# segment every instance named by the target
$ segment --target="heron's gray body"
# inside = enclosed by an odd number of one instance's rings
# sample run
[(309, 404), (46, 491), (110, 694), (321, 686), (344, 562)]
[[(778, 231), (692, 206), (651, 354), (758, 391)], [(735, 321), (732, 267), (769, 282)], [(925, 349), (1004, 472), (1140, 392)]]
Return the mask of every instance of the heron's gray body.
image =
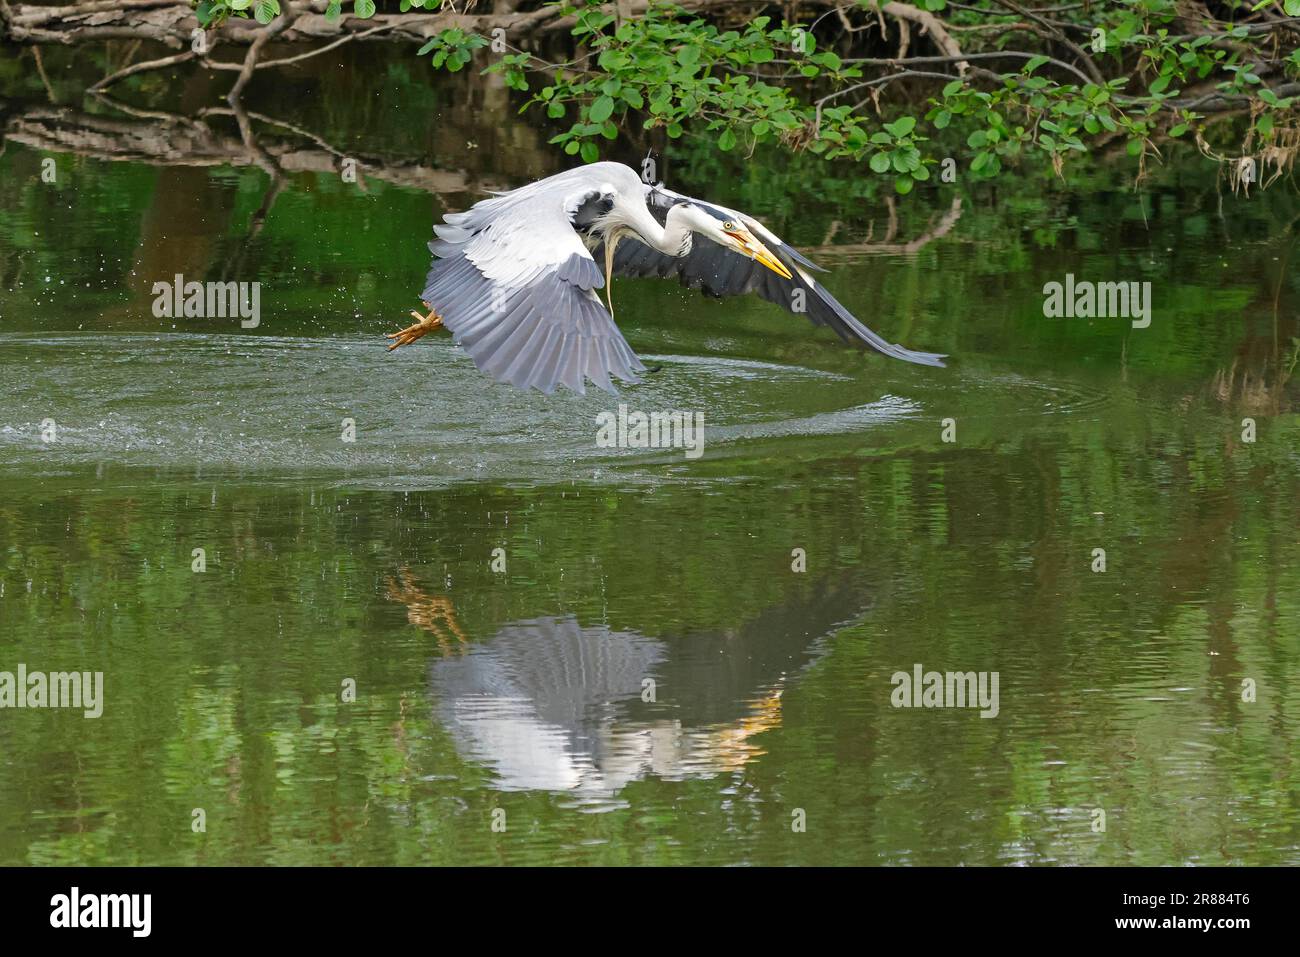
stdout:
[[(634, 384), (645, 368), (626, 341), (595, 291), (606, 286), (601, 262), (623, 276), (677, 275), (684, 284), (718, 297), (752, 291), (789, 309), (796, 309), (794, 290), (803, 289), (803, 310), (814, 322), (831, 326), (846, 340), (862, 342), (888, 355), (922, 364), (942, 365), (942, 357), (891, 345), (859, 322), (810, 276), (815, 266), (749, 216), (643, 183), (631, 167), (604, 161), (580, 167), (487, 199), (466, 211), (445, 216), (429, 246), (435, 257), (422, 296), (485, 374), (523, 389), (536, 388), (549, 395), (559, 384), (583, 394), (587, 380), (614, 393), (614, 378)], [(741, 250), (716, 224), (722, 222), (752, 239), (759, 255), (783, 266), (788, 279)]]

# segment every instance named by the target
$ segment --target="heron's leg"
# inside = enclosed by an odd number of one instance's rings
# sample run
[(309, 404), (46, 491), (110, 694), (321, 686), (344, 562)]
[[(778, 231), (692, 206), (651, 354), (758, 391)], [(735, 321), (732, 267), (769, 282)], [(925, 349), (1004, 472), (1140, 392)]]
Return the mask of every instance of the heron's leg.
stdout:
[(412, 311), (411, 316), (416, 319), (416, 323), (404, 329), (394, 333), (386, 334), (386, 338), (397, 340), (387, 348), (390, 352), (398, 347), (414, 342), (429, 332), (442, 326), (442, 320), (428, 302), (422, 303), (429, 312), (427, 316), (421, 316), (416, 312)]

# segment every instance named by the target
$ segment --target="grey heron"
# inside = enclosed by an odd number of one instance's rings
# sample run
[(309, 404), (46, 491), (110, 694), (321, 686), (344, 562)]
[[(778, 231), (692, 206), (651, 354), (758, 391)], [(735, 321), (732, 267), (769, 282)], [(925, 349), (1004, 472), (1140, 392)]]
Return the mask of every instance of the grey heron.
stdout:
[[(943, 366), (943, 355), (913, 351), (886, 341), (858, 320), (813, 278), (812, 271), (823, 271), (749, 215), (645, 183), (630, 166), (601, 161), (564, 172), (481, 201), (466, 211), (446, 215), (429, 247), (434, 257), (421, 298), (429, 312), (401, 331), (389, 334), (389, 352), (445, 325), (484, 373), (522, 389), (536, 388), (548, 395), (560, 385), (584, 394), (586, 381), (615, 393), (611, 377), (635, 384), (645, 368), (615, 325), (608, 289), (613, 277), (677, 276), (683, 284), (717, 298), (751, 292), (836, 331), (844, 341), (865, 344), (888, 356), (923, 365)], [(595, 290), (606, 287), (608, 310)]]

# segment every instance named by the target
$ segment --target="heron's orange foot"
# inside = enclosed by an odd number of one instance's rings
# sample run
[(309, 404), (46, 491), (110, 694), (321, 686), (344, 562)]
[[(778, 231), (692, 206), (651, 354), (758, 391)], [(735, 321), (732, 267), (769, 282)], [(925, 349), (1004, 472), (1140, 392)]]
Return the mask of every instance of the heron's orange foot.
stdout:
[(427, 316), (421, 316), (416, 312), (412, 311), (411, 316), (416, 319), (416, 323), (404, 329), (394, 333), (386, 334), (386, 338), (396, 340), (387, 348), (390, 352), (398, 347), (412, 343), (432, 331), (442, 326), (442, 320), (427, 302), (423, 304), (430, 310)]

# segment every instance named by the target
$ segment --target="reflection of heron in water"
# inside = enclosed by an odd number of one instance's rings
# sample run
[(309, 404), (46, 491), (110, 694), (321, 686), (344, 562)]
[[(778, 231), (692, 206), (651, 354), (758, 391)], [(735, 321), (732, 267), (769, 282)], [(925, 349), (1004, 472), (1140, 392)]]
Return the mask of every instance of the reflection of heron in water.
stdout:
[(660, 638), (598, 625), (582, 626), (574, 616), (536, 618), (509, 622), (483, 643), (468, 643), (447, 597), (426, 595), (404, 571), (401, 587), (390, 581), (388, 595), (407, 604), (409, 621), (437, 636), (441, 655), (430, 667), (430, 682), (440, 715), (463, 755), (493, 768), (499, 789), (562, 791), (593, 798), (611, 796), (630, 782), (649, 775), (676, 780), (736, 770), (763, 751), (755, 737), (781, 724), (781, 699), (789, 680), (825, 652), (828, 637), (862, 615), (867, 603), (862, 589), (849, 582), (822, 583), (734, 629)]
[(419, 588), (409, 570), (404, 568), (399, 572), (400, 584), (389, 579), (387, 583), (387, 594), (390, 599), (403, 602), (407, 607), (407, 616), (410, 623), (434, 635), (444, 656), (452, 654), (449, 638), (453, 637), (463, 646), (468, 645), (469, 640), (456, 620), (454, 607), (449, 597), (429, 595)]

